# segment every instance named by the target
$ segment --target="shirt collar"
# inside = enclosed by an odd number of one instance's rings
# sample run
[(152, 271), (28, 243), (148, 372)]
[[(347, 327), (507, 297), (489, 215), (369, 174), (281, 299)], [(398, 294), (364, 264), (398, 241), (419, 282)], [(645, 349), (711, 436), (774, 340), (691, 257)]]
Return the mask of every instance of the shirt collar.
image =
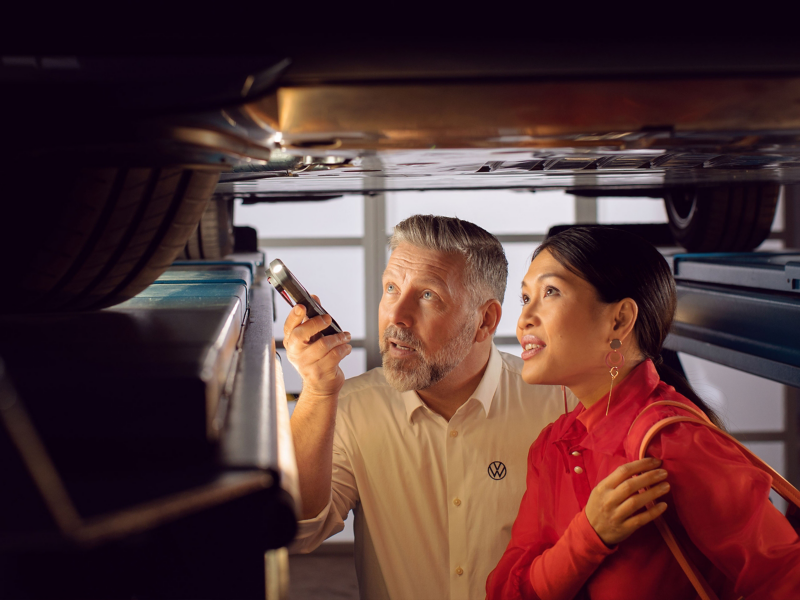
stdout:
[[(502, 357), (494, 344), (492, 344), (489, 359), (483, 376), (480, 382), (468, 400), (476, 399), (483, 405), (486, 415), (488, 415), (491, 407), (492, 401), (499, 385), (500, 378), (502, 370)], [(425, 405), (416, 391), (406, 391), (401, 394), (405, 407), (408, 419), (410, 424), (414, 412)]]
[(588, 409), (578, 412), (576, 418), (585, 428), (588, 433), (580, 445), (599, 452), (611, 454), (621, 447), (625, 440), (631, 423), (642, 409), (646, 401), (659, 384), (660, 378), (652, 360), (648, 359), (639, 365), (618, 385), (614, 387), (608, 415), (605, 414), (608, 403), (608, 394)]

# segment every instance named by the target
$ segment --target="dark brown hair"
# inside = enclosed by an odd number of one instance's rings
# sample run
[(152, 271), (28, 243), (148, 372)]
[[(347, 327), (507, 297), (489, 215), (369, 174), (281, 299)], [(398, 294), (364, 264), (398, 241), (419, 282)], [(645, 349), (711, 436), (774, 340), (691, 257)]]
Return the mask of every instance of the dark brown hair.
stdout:
[(604, 226), (575, 226), (546, 239), (534, 252), (533, 259), (546, 248), (560, 264), (592, 285), (603, 303), (614, 303), (629, 297), (637, 303), (639, 312), (634, 328), (637, 343), (644, 356), (653, 360), (661, 380), (670, 385), (696, 405), (718, 426), (722, 425), (717, 415), (696, 393), (682, 375), (664, 363), (661, 357), (662, 346), (672, 324), (677, 304), (676, 287), (669, 267), (663, 256), (646, 240), (629, 232)]

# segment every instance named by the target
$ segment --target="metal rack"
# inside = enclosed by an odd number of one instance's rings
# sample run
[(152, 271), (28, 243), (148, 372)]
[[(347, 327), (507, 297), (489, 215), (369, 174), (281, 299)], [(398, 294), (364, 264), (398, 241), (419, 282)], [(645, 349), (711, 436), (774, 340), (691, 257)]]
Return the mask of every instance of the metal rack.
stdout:
[[(0, 317), (0, 444), (3, 458), (0, 475), (6, 489), (0, 521), (0, 596), (46, 595), (56, 589), (68, 596), (139, 595), (160, 596), (208, 594), (265, 597), (265, 551), (273, 596), (286, 586), (273, 580), (287, 577), (284, 546), (294, 537), (299, 494), (292, 448), (287, 444), (288, 414), (272, 332), (273, 309), (271, 287), (261, 285), (265, 254), (234, 255), (221, 262), (176, 263), (137, 297), (110, 309), (74, 314), (17, 315)], [(151, 574), (169, 553), (194, 559), (168, 576)], [(43, 567), (54, 576), (46, 578), (25, 576)], [(247, 576), (232, 578), (248, 563)]]

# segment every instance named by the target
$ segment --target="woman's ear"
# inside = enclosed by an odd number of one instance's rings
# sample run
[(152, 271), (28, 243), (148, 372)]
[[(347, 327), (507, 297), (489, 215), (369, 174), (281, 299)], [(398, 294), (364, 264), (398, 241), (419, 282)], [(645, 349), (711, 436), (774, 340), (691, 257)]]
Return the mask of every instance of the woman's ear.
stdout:
[(618, 339), (625, 341), (629, 336), (633, 330), (638, 316), (638, 305), (632, 298), (625, 298), (617, 303), (614, 318), (613, 335)]
[(479, 312), (481, 319), (475, 338), (477, 342), (482, 342), (491, 336), (496, 330), (499, 324), (502, 312), (501, 304), (496, 299), (491, 299), (479, 308)]

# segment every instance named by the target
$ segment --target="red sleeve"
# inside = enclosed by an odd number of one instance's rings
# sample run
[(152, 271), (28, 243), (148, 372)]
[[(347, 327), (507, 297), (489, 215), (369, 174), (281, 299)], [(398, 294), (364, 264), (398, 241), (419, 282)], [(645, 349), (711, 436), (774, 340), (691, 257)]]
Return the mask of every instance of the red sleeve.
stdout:
[(555, 543), (546, 539), (541, 527), (543, 521), (547, 526), (557, 515), (540, 515), (538, 498), (540, 493), (551, 493), (551, 482), (547, 480), (546, 468), (540, 477), (539, 469), (542, 464), (542, 450), (546, 429), (530, 449), (528, 460), (527, 485), (512, 531), (512, 538), (497, 566), (488, 577), (486, 588), (488, 600), (568, 600), (574, 598), (605, 557), (615, 551), (605, 545), (590, 525), (583, 511), (574, 516), (564, 534)]
[(771, 477), (750, 463), (734, 444), (704, 426), (682, 423), (666, 428), (651, 445), (648, 453), (662, 459), (671, 485), (672, 506), (692, 541), (702, 553), (734, 583), (737, 596), (742, 594), (749, 599), (800, 597), (800, 538), (786, 519), (769, 501)]

